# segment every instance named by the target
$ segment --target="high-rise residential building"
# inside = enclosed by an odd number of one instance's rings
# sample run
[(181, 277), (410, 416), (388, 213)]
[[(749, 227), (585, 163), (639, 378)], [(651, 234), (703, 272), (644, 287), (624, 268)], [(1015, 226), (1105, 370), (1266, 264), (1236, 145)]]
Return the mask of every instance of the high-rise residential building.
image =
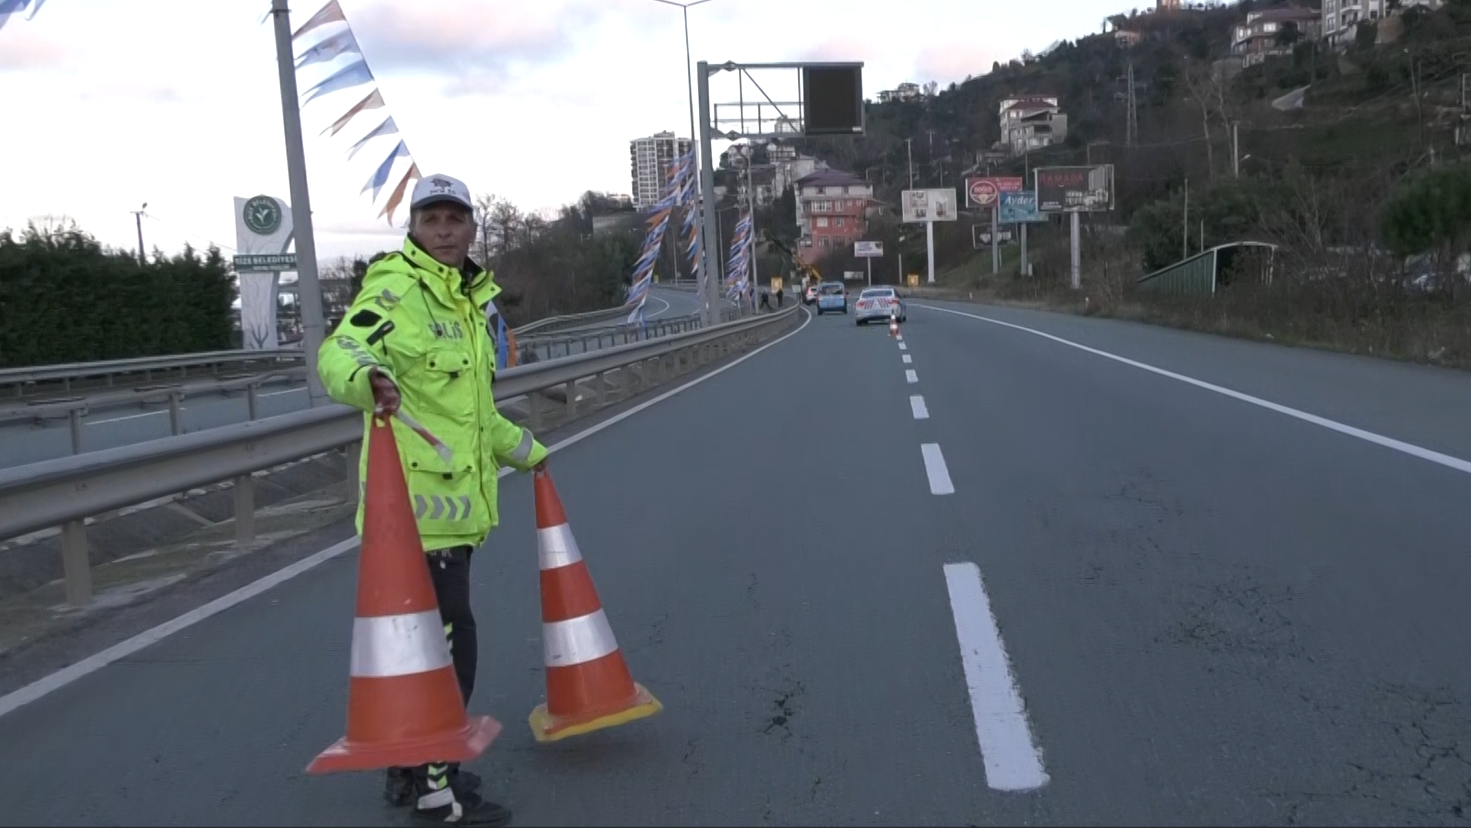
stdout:
[(653, 206), (659, 201), (666, 181), (669, 166), (676, 158), (690, 151), (691, 140), (676, 137), (673, 132), (665, 131), (648, 137), (636, 139), (630, 142), (630, 162), (633, 200), (636, 208), (645, 209)]

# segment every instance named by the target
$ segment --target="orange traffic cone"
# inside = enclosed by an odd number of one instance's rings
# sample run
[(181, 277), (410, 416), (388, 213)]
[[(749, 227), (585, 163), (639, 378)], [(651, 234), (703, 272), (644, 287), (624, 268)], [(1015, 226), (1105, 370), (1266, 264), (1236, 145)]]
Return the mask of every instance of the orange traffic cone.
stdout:
[(535, 473), (535, 487), (547, 703), (535, 708), (528, 718), (537, 741), (549, 742), (610, 727), (654, 715), (663, 707), (644, 687), (634, 682), (603, 610), (549, 474), (544, 471)]
[(897, 337), (899, 329), (897, 316), (891, 315), (889, 322), (889, 331), (891, 338)]
[(371, 428), (357, 602), (352, 641), (347, 729), (345, 737), (322, 752), (306, 769), (311, 774), (470, 760), (482, 753), (501, 730), (501, 724), (489, 716), (468, 717), (455, 675), (421, 539), (418, 532), (391, 426), (376, 417)]

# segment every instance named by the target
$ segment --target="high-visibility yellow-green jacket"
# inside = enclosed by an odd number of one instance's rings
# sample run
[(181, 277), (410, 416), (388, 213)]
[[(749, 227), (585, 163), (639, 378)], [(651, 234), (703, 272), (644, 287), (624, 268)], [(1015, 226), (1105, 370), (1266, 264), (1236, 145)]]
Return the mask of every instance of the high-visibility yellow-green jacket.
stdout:
[[(399, 390), (402, 409), (452, 450), (452, 464), (446, 463), (434, 447), (397, 417), (390, 418), (424, 549), (430, 551), (468, 544), (478, 547), (498, 523), (497, 470), (504, 465), (526, 472), (549, 454), (530, 432), (502, 416), (495, 407), (491, 387), (495, 369), (494, 298), (500, 291), (491, 273), (468, 261), (462, 270), (439, 263), (409, 237), (401, 251), (373, 260), (363, 279), (361, 291), (319, 353), (319, 373), (332, 399), (364, 410), (366, 441), (374, 403), (369, 377), (373, 367), (394, 381)], [(368, 454), (365, 441), (359, 479), (366, 480)], [(362, 531), (363, 502), (360, 498), (356, 527)]]

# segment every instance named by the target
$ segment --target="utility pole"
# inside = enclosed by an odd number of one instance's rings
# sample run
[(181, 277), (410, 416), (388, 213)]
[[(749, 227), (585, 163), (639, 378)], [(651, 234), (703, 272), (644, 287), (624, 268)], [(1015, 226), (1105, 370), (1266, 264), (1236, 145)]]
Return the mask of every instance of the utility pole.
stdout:
[(754, 146), (754, 141), (748, 139), (748, 151), (746, 157), (747, 204), (750, 218), (749, 237), (752, 241), (751, 254), (748, 258), (750, 273), (750, 280), (752, 303), (754, 312), (756, 299), (758, 274), (756, 259), (757, 248), (755, 244), (756, 234), (755, 214), (756, 204), (752, 173)]
[(298, 299), (303, 329), (303, 344), (310, 406), (324, 405), (329, 401), (318, 372), (318, 353), (325, 336), (310, 202), (301, 127), (289, 12), (287, 0), (272, 0), (289, 183), (297, 255)]
[(912, 138), (906, 138), (908, 175), (909, 185), (909, 189), (913, 189), (914, 185), (913, 176), (912, 147)]
[(710, 116), (710, 92), (709, 87), (710, 67), (708, 61), (699, 61), (696, 68), (699, 120), (700, 163), (699, 170), (702, 206), (701, 268), (706, 284), (706, 304), (704, 325), (708, 327), (719, 324), (721, 315), (719, 294), (722, 281), (721, 265), (718, 246), (720, 237), (714, 190), (714, 165)]
[(1234, 177), (1239, 178), (1240, 174), (1239, 130), (1239, 121), (1231, 121), (1232, 139), (1233, 169)]
[(131, 211), (135, 216), (137, 228), (138, 242), (138, 253), (140, 265), (145, 262), (146, 256), (141, 225), (141, 220), (148, 204), (144, 202), (139, 210), (135, 211)]
[(1127, 102), (1126, 143), (1131, 146), (1138, 141), (1137, 106), (1133, 65), (1131, 60), (1127, 68), (1127, 81), (1128, 85)]
[(1183, 236), (1182, 239), (1182, 260), (1189, 257), (1188, 249), (1189, 227), (1189, 198), (1188, 177), (1184, 182), (1184, 211), (1182, 223)]

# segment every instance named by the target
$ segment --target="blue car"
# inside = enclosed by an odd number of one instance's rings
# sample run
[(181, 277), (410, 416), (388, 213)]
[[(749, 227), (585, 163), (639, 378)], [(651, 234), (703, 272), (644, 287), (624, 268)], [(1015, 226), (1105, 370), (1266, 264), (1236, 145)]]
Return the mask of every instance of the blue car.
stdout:
[(835, 312), (848, 313), (846, 286), (839, 283), (824, 283), (818, 286), (817, 311), (819, 315), (830, 311)]

